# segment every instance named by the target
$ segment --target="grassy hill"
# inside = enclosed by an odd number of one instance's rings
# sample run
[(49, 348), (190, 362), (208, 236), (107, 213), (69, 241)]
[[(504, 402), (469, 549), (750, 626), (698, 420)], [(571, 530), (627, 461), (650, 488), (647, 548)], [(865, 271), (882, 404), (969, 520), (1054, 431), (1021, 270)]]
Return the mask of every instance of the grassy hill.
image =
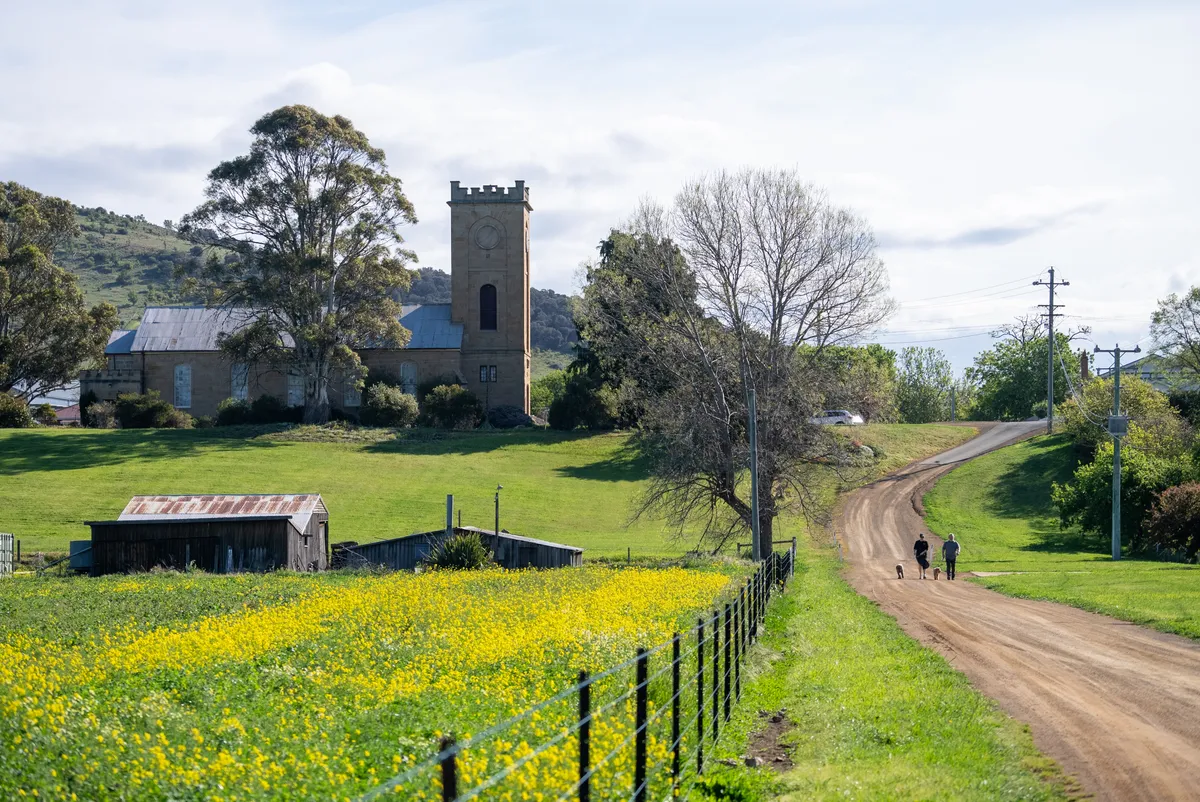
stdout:
[[(69, 540), (90, 536), (82, 521), (114, 517), (134, 494), (293, 492), (320, 492), (331, 509), (333, 538), (363, 542), (437, 528), (444, 522), (444, 495), (453, 493), (466, 525), (492, 526), (494, 486), (502, 483), (501, 526), (519, 534), (582, 546), (588, 558), (603, 555), (676, 555), (694, 544), (672, 539), (658, 520), (630, 521), (634, 498), (644, 485), (643, 468), (623, 455), (624, 434), (583, 435), (540, 431), (445, 434), (412, 430), (395, 439), (383, 430), (360, 430), (350, 442), (309, 442), (304, 431), (267, 433), (234, 428), (198, 430), (0, 430), (0, 480), (6, 501), (0, 513), (0, 531), (13, 532), (23, 540), (23, 551), (65, 551)], [(880, 425), (856, 428), (855, 436), (886, 455), (871, 471), (884, 471), (958, 443), (973, 431), (962, 427)], [(782, 524), (781, 538), (803, 533), (800, 520)], [(821, 494), (832, 503), (837, 483), (831, 472)]]
[(116, 214), (101, 207), (93, 208), (75, 207), (81, 235), (63, 247), (55, 257), (59, 264), (74, 273), (89, 302), (107, 301), (117, 307), (124, 326), (137, 323), (145, 306), (197, 302), (183, 293), (175, 276), (175, 270), (203, 256), (202, 249), (179, 238), (173, 229), (147, 222), (144, 217)]
[(975, 580), (1010, 595), (1056, 601), (1200, 639), (1200, 566), (1131, 559), (1113, 562), (1105, 538), (1086, 537), (1076, 528), (1061, 529), (1050, 496), (1051, 481), (1066, 482), (1072, 475), (1071, 443), (1063, 436), (1034, 438), (970, 461), (945, 476), (924, 498), (929, 528), (941, 536), (954, 532), (964, 545), (958, 564), (962, 570), (1006, 573)]

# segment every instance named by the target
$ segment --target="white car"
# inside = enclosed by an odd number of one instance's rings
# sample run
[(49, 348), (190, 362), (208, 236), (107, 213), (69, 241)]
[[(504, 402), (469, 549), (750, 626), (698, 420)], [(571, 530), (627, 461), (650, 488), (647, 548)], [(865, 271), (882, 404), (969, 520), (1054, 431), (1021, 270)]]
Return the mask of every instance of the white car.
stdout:
[(809, 419), (810, 424), (823, 425), (863, 425), (864, 421), (862, 417), (847, 410), (824, 410), (820, 415)]

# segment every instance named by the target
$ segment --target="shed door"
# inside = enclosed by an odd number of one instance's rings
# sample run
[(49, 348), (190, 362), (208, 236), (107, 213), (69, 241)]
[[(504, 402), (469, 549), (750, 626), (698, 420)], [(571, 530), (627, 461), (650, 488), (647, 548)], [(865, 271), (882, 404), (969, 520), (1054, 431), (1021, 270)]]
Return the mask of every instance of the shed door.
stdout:
[(174, 407), (182, 409), (187, 409), (191, 407), (192, 378), (191, 366), (187, 364), (175, 365), (174, 374)]
[(520, 545), (518, 552), (518, 568), (532, 567), (536, 567), (537, 563), (537, 546), (529, 545)]

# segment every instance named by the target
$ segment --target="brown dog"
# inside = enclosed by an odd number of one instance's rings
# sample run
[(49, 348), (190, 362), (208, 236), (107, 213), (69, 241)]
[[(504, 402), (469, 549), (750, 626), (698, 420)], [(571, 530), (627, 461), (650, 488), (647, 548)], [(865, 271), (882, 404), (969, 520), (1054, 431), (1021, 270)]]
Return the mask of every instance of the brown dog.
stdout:
[(902, 580), (904, 577), (904, 570), (902, 564), (897, 564), (896, 566), (897, 578)]
[(939, 579), (940, 573), (940, 568), (935, 566), (934, 571), (934, 577), (935, 581)]

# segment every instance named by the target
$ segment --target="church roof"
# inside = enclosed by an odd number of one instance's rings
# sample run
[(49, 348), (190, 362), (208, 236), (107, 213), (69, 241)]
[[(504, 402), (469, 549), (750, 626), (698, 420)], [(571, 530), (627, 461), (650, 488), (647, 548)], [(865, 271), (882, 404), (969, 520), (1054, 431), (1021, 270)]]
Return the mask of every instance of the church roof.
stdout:
[[(223, 332), (233, 332), (248, 324), (255, 317), (255, 311), (247, 309), (213, 309), (202, 307), (149, 307), (144, 312), (138, 329), (131, 331), (114, 332), (106, 349), (107, 354), (183, 351), (219, 351), (219, 335)], [(408, 349), (457, 349), (461, 347), (463, 327), (450, 321), (450, 304), (404, 305), (399, 321), (413, 333)], [(285, 339), (285, 344), (291, 345), (290, 340)]]
[(404, 305), (400, 320), (401, 325), (413, 333), (407, 348), (414, 349), (459, 349), (462, 343), (463, 325), (451, 322), (451, 304), (426, 304), (424, 305)]

